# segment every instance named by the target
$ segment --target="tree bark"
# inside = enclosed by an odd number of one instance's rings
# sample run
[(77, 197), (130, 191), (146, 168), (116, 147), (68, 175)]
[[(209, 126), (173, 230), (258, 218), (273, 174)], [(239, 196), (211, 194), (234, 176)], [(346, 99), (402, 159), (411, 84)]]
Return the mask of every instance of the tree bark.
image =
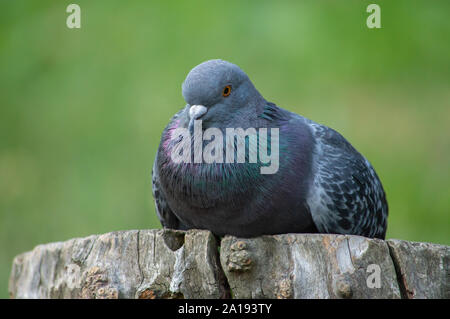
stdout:
[(14, 259), (10, 278), (9, 289), (11, 298), (231, 298), (449, 298), (449, 246), (393, 240), (384, 241), (357, 236), (325, 234), (291, 234), (268, 236), (246, 239), (227, 236), (220, 241), (207, 230), (178, 231), (165, 229), (161, 230), (135, 230), (110, 233), (37, 246), (32, 251), (21, 254)]

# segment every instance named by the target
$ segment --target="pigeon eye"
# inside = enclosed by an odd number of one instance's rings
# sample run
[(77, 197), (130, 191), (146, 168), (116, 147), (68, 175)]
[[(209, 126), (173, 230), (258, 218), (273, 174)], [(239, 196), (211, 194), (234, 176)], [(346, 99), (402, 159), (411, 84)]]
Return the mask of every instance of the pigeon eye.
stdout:
[(229, 85), (227, 85), (223, 90), (222, 94), (224, 97), (228, 97), (230, 95), (231, 91), (231, 86)]

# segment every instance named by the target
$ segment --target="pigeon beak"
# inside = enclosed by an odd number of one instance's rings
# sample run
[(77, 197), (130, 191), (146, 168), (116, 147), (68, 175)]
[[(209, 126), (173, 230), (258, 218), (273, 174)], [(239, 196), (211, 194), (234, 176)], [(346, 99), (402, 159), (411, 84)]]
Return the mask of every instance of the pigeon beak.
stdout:
[(189, 130), (192, 134), (194, 123), (194, 121), (198, 119), (204, 115), (207, 111), (207, 109), (205, 106), (201, 105), (192, 105), (189, 110), (189, 115), (190, 119), (189, 126)]

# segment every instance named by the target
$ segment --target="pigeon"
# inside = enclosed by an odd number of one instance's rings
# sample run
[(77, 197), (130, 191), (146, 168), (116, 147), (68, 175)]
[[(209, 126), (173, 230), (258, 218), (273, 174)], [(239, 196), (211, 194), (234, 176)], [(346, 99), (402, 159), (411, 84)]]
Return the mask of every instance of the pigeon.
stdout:
[[(152, 169), (152, 189), (157, 215), (163, 227), (182, 230), (195, 229), (206, 229), (218, 236), (230, 235), (244, 238), (287, 233), (324, 233), (357, 235), (373, 238), (385, 239), (387, 224), (388, 206), (384, 189), (372, 165), (337, 131), (282, 108), (267, 100), (260, 94), (244, 71), (235, 64), (217, 59), (203, 62), (190, 71), (182, 85), (182, 94), (187, 104), (173, 116), (163, 131)], [(225, 141), (226, 133), (229, 128), (252, 130), (244, 140), (246, 153), (243, 162), (236, 161), (237, 154), (230, 156), (231, 161), (206, 161), (201, 158), (193, 161), (196, 152), (214, 137), (202, 140), (200, 135), (213, 128), (218, 142)], [(250, 140), (256, 131), (257, 143), (261, 146), (265, 132), (267, 151), (278, 155), (278, 162), (273, 172), (263, 174), (261, 169), (269, 167), (260, 153), (251, 163)], [(218, 147), (211, 154), (222, 153), (239, 145), (234, 137), (223, 143), (223, 150)], [(189, 148), (180, 148), (183, 141)], [(201, 138), (195, 147), (195, 137)], [(180, 161), (174, 154), (182, 157), (185, 161)]]

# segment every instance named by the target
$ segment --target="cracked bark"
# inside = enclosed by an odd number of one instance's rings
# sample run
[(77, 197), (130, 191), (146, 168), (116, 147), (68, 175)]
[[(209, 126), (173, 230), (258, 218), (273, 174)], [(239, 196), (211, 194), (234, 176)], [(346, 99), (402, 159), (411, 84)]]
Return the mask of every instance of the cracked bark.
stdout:
[[(203, 230), (178, 231), (166, 230), (132, 230), (72, 239), (68, 241), (41, 245), (16, 257), (13, 262), (9, 287), (11, 297), (16, 298), (228, 298), (331, 298), (449, 298), (449, 273), (448, 264), (450, 253), (449, 246), (393, 240), (384, 241), (356, 236), (321, 234), (287, 234), (246, 239), (227, 236), (218, 241), (210, 232)], [(369, 274), (367, 270), (372, 263), (380, 267), (381, 288), (370, 288), (367, 282)]]
[(415, 299), (432, 298), (439, 298), (450, 299), (450, 272), (449, 268), (450, 250), (449, 246), (440, 245), (427, 243), (413, 242), (392, 239), (387, 241), (396, 270), (397, 277), (403, 298)]

